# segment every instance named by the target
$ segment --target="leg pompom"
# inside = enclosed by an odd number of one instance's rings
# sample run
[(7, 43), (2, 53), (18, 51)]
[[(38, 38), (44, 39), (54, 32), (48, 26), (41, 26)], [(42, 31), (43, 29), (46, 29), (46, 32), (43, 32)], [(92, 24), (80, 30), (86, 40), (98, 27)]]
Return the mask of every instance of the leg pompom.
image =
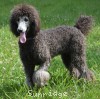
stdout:
[(46, 71), (42, 70), (38, 70), (34, 72), (33, 76), (33, 80), (34, 84), (35, 84), (39, 87), (41, 87), (47, 85), (47, 82), (50, 78), (50, 74)]

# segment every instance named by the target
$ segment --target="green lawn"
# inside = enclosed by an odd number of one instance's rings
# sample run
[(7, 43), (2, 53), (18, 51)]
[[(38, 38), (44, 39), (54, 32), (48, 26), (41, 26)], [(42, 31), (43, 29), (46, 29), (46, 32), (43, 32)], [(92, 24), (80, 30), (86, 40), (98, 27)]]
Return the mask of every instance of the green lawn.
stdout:
[[(1, 0), (0, 7), (0, 99), (60, 99), (58, 98), (65, 99), (100, 99), (100, 0)], [(21, 3), (26, 3), (34, 5), (36, 7), (40, 14), (41, 20), (41, 28), (44, 29), (53, 27), (64, 24), (67, 25), (74, 25), (77, 18), (82, 14), (88, 15), (92, 15), (95, 21), (95, 23), (91, 32), (87, 37), (86, 39), (87, 45), (87, 63), (89, 67), (94, 72), (96, 79), (94, 82), (88, 82), (72, 79), (70, 79), (69, 74), (69, 73), (65, 68), (61, 61), (60, 56), (54, 58), (51, 63), (51, 68), (50, 66), (49, 71), (51, 74), (51, 78), (49, 82), (49, 85), (45, 87), (40, 89), (34, 88), (33, 90), (29, 90), (26, 85), (25, 82), (25, 77), (22, 65), (20, 61), (18, 47), (17, 41), (18, 41), (11, 33), (9, 27), (9, 22), (10, 12), (14, 5), (18, 4)]]

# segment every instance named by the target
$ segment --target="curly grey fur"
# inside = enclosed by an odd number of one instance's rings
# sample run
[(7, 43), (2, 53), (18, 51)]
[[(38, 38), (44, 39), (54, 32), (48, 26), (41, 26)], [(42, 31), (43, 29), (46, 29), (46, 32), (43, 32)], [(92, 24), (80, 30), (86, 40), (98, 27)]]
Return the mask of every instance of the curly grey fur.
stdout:
[[(39, 66), (38, 72), (40, 70), (47, 71), (50, 63), (51, 58), (52, 58), (58, 55), (61, 55), (63, 62), (70, 72), (70, 74), (75, 76), (78, 78), (85, 78), (89, 80), (93, 79), (92, 73), (90, 71), (87, 66), (86, 61), (85, 45), (84, 34), (88, 33), (92, 24), (92, 20), (91, 17), (87, 16), (80, 17), (75, 26), (74, 27), (70, 26), (61, 26), (54, 28), (46, 30), (40, 30), (40, 21), (38, 13), (35, 8), (29, 5), (17, 5), (19, 6), (15, 7), (11, 15), (10, 23), (11, 29), (14, 34), (18, 36), (19, 35), (16, 31), (17, 27), (16, 20), (19, 16), (24, 15), (28, 16), (30, 20), (31, 26), (30, 24), (30, 29), (27, 33), (27, 40), (25, 44), (21, 44), (19, 41), (19, 44), (20, 56), (25, 69), (25, 71), (29, 86), (33, 86), (34, 85), (34, 81), (33, 76), (39, 73), (35, 73), (34, 69), (36, 65), (40, 65)], [(38, 82), (42, 82), (40, 80), (42, 79), (40, 75), (38, 78), (39, 79)], [(46, 74), (41, 74), (44, 75)], [(43, 78), (45, 78), (46, 76)], [(36, 77), (35, 79), (37, 79)]]
[(81, 32), (85, 35), (87, 35), (91, 29), (92, 28), (93, 20), (91, 16), (80, 16), (80, 17), (77, 22), (76, 21), (75, 27), (81, 30)]

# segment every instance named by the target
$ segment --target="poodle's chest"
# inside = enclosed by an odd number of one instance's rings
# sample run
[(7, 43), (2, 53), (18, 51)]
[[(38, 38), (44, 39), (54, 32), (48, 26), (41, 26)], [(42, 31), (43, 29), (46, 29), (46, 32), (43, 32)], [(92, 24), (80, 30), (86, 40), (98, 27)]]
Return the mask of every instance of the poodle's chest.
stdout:
[(45, 58), (44, 55), (37, 49), (39, 48), (34, 48), (34, 46), (26, 46), (28, 47), (24, 46), (25, 47), (22, 46), (19, 47), (20, 49), (19, 48), (20, 52), (20, 56), (22, 60), (23, 61), (30, 62), (36, 65), (41, 65), (39, 64), (43, 63), (44, 60), (45, 62)]

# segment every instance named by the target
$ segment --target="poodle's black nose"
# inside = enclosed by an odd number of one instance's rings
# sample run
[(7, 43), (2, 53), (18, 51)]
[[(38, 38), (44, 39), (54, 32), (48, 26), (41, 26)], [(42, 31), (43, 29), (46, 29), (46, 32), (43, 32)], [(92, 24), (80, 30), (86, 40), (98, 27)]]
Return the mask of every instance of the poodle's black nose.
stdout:
[(17, 29), (17, 30), (19, 33), (24, 32), (20, 29)]

